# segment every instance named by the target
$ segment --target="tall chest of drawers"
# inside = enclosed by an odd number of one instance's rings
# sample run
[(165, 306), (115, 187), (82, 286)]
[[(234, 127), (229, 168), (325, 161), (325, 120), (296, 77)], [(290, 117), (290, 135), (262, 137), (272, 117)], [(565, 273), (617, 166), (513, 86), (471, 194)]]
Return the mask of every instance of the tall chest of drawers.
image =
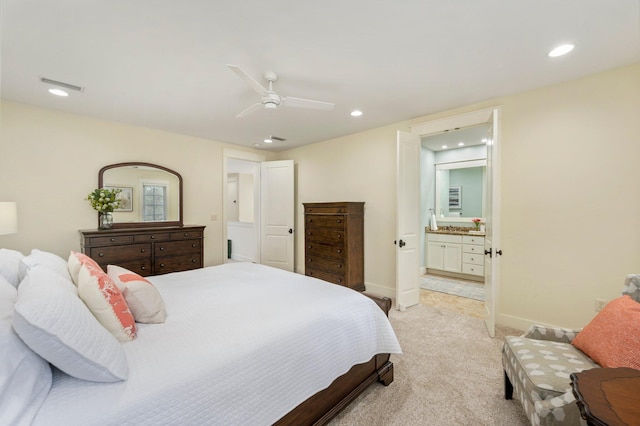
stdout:
[(189, 270), (203, 267), (203, 238), (204, 226), (191, 225), (178, 227), (140, 228), (109, 230), (80, 230), (82, 252), (94, 259), (105, 271), (108, 264), (118, 265), (144, 276)]
[(332, 202), (330, 203), (304, 203), (305, 227), (305, 275), (314, 277), (360, 291), (365, 291), (364, 278), (364, 202)]

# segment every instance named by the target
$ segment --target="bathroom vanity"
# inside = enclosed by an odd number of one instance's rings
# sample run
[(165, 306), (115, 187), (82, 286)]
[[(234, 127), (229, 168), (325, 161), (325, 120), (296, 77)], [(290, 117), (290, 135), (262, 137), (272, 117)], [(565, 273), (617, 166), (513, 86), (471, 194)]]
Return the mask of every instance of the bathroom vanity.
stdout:
[(426, 230), (426, 262), (427, 272), (439, 273), (477, 281), (484, 281), (484, 235), (471, 234), (467, 231), (453, 230), (440, 230), (436, 231)]

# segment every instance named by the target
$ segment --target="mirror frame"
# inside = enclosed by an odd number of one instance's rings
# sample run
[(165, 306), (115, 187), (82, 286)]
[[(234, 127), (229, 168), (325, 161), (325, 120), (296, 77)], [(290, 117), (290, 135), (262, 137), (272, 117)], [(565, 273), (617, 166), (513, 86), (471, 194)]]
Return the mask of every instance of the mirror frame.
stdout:
[[(435, 173), (434, 180), (435, 190), (434, 211), (438, 220), (442, 222), (463, 223), (471, 223), (474, 217), (440, 217), (439, 213), (441, 190), (439, 187), (438, 172), (444, 170), (448, 170), (477, 167), (487, 167), (487, 160), (485, 159), (466, 160), (444, 163), (435, 164)], [(483, 214), (480, 218), (483, 222), (487, 222), (484, 216), (486, 206), (484, 205), (485, 197), (483, 193)], [(486, 181), (485, 186), (482, 191), (486, 191)]]
[(155, 164), (143, 162), (125, 162), (121, 163), (111, 164), (100, 169), (98, 177), (98, 188), (103, 188), (103, 175), (108, 170), (120, 167), (133, 166), (143, 166), (156, 168), (172, 174), (178, 178), (179, 186), (179, 220), (175, 221), (147, 222), (125, 222), (121, 223), (115, 222), (113, 224), (113, 229), (137, 228), (156, 227), (183, 226), (183, 180), (181, 175), (177, 172), (171, 169)]

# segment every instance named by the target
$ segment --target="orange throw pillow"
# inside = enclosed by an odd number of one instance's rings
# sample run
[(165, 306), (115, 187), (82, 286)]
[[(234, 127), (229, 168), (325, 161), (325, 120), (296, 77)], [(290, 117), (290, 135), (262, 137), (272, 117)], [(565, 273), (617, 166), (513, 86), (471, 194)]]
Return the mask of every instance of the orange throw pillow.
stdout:
[(610, 368), (625, 367), (640, 369), (640, 304), (626, 295), (610, 301), (600, 313), (575, 337), (572, 344), (583, 352), (601, 366)]

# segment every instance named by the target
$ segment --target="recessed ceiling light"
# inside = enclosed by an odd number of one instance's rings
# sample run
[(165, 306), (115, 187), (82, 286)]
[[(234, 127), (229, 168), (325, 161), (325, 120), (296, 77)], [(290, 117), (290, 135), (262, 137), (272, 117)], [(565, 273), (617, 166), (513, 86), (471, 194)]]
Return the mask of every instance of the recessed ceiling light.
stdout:
[(350, 115), (354, 117), (358, 117), (363, 115), (363, 112), (359, 110), (355, 110), (351, 112)]
[(460, 142), (459, 141), (458, 146), (464, 146), (465, 145), (464, 142)]
[(263, 142), (268, 143), (272, 143), (273, 141), (272, 139), (268, 138), (263, 140), (265, 141)]
[(442, 149), (446, 149), (449, 147), (447, 145), (443, 145), (442, 148)]
[(66, 97), (70, 95), (66, 92), (60, 89), (49, 89), (48, 91), (52, 94), (56, 95), (57, 96)]
[(568, 53), (573, 50), (575, 46), (572, 44), (564, 44), (555, 48), (548, 53), (549, 58), (550, 57), (556, 57), (564, 55)]

